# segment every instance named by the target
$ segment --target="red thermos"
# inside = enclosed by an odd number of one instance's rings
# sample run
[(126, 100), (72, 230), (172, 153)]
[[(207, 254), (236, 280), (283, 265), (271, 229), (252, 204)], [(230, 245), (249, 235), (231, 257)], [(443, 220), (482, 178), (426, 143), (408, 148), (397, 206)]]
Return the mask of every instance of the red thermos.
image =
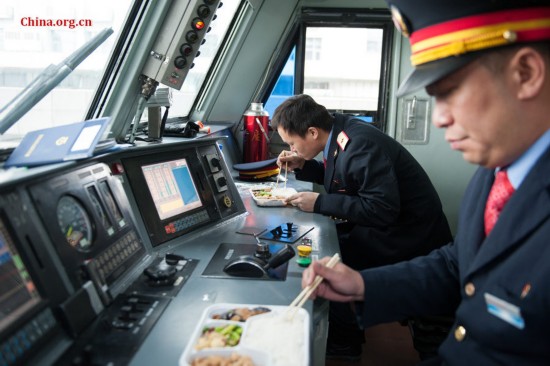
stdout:
[(269, 139), (267, 134), (268, 130), (268, 126), (269, 116), (268, 112), (263, 109), (263, 103), (255, 103), (253, 102), (248, 110), (243, 114), (244, 122), (244, 134), (243, 143), (244, 163), (268, 160), (268, 145)]

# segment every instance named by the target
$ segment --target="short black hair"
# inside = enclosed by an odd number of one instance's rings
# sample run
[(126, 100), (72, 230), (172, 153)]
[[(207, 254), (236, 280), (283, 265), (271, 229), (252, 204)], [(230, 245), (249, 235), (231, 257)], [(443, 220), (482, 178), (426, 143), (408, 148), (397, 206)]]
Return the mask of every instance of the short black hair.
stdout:
[(481, 64), (494, 73), (500, 73), (511, 55), (520, 49), (526, 47), (531, 47), (541, 54), (547, 65), (550, 65), (550, 41), (541, 41), (543, 42), (523, 43), (510, 45), (494, 49), (480, 56), (482, 61)]
[(287, 133), (297, 135), (303, 138), (310, 127), (314, 127), (319, 128), (328, 132), (332, 129), (333, 121), (333, 116), (329, 113), (325, 107), (317, 103), (311, 96), (304, 94), (300, 94), (291, 97), (287, 99), (277, 107), (271, 121), (271, 125), (274, 130), (280, 127)]

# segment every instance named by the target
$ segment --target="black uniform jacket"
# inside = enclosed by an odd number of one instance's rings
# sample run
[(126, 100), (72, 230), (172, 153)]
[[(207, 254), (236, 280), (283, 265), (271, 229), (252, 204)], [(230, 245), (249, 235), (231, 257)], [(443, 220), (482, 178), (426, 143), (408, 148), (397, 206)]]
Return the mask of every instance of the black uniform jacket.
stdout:
[(494, 179), (493, 171), (481, 168), (475, 174), (467, 189), (462, 203), (457, 234), (454, 243), (435, 251), (428, 256), (395, 265), (366, 270), (362, 273), (365, 283), (364, 323), (368, 325), (399, 319), (415, 314), (439, 312), (443, 309), (452, 310), (460, 300), (456, 315), (456, 324), (439, 350), (441, 355), (449, 365), (550, 365), (550, 147), (538, 161), (506, 205), (491, 233), (485, 238), (483, 226), (484, 206)]
[(451, 241), (452, 236), (438, 196), (425, 171), (406, 149), (396, 141), (372, 125), (348, 115), (336, 114), (325, 170), (323, 163), (315, 160), (306, 161), (302, 170), (296, 170), (296, 179), (316, 182), (324, 185), (327, 194), (321, 194), (315, 202), (314, 212), (323, 214), (348, 221), (337, 225), (341, 251), (343, 262), (356, 269), (360, 269), (392, 263), (427, 253)]

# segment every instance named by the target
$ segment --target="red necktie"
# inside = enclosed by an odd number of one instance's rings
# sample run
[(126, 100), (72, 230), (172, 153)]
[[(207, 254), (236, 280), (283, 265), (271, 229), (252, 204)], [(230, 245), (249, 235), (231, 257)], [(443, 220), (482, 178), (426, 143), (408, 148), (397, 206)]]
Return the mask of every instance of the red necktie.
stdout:
[(327, 162), (326, 158), (323, 158), (324, 167), (326, 170)]
[(500, 213), (511, 196), (515, 191), (508, 178), (506, 170), (500, 170), (497, 174), (487, 200), (484, 216), (485, 224), (485, 234), (488, 235), (494, 226)]

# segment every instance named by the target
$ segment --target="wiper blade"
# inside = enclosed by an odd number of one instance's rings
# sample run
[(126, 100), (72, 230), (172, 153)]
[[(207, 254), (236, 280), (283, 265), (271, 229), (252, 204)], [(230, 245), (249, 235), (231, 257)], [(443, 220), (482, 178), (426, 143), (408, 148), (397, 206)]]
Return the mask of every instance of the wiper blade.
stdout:
[(106, 28), (93, 38), (66, 58), (60, 63), (56, 65), (50, 65), (44, 70), (12, 100), (0, 110), (0, 135), (6, 131), (54, 88), (58, 85), (85, 59), (110, 36), (113, 32), (112, 28)]

